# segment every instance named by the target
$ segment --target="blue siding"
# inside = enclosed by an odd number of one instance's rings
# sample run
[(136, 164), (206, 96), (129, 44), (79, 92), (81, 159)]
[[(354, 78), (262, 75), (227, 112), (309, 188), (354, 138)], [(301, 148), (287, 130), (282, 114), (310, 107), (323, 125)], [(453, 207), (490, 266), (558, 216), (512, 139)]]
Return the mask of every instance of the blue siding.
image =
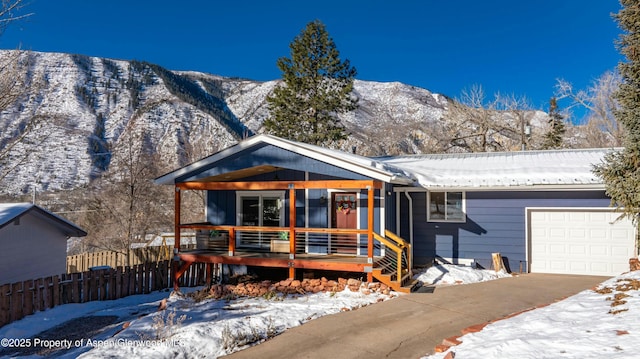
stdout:
[[(512, 270), (526, 269), (526, 244), (525, 207), (608, 207), (610, 200), (605, 196), (604, 191), (536, 192), (505, 192), (466, 192), (467, 219), (465, 223), (439, 223), (426, 221), (426, 193), (411, 193), (414, 204), (414, 255), (416, 264), (427, 263), (436, 256), (447, 257), (472, 258), (488, 269), (491, 265), (491, 253), (498, 252), (505, 258)], [(402, 221), (403, 234), (408, 236), (408, 221)]]
[(384, 191), (385, 205), (385, 229), (389, 230), (397, 234), (398, 232), (396, 226), (396, 208), (395, 195), (393, 191), (393, 187), (391, 184), (385, 183)]
[[(207, 196), (207, 221), (213, 224), (224, 225), (236, 225), (236, 191), (208, 191)], [(328, 205), (329, 198), (327, 190), (323, 189), (311, 189), (309, 192), (309, 227), (324, 228), (328, 227)], [(304, 172), (285, 169), (281, 169), (276, 172), (266, 173), (254, 176), (243, 178), (242, 181), (269, 181), (273, 180), (277, 174), (279, 180), (288, 181), (302, 181), (306, 178)], [(300, 227), (305, 227), (305, 190), (296, 190), (296, 225)], [(325, 174), (309, 173), (310, 180), (332, 180), (341, 178)], [(285, 191), (285, 225), (288, 226), (289, 220), (289, 196), (288, 191)]]
[(328, 227), (328, 205), (329, 199), (328, 194), (326, 190), (313, 189), (309, 191), (309, 227), (314, 228), (324, 228)]
[(236, 200), (235, 191), (207, 191), (207, 221), (212, 224), (219, 225), (235, 225), (236, 223), (235, 215), (236, 211)]

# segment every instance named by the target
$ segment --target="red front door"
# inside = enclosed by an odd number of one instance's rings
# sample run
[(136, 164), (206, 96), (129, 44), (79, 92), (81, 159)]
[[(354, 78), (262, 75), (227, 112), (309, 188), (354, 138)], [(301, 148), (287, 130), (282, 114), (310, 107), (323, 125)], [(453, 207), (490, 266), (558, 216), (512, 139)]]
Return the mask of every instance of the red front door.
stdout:
[[(332, 193), (332, 206), (333, 210), (332, 223), (332, 228), (338, 228), (357, 229), (357, 193)], [(341, 234), (337, 235), (332, 235), (332, 253), (357, 254), (357, 235), (353, 234)]]

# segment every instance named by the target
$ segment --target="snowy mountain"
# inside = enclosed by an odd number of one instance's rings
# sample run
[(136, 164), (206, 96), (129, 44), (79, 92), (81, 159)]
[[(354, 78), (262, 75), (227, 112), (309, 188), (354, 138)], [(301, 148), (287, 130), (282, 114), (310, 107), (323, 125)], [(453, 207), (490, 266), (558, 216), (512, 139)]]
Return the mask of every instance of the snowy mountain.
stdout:
[[(215, 152), (236, 142), (243, 137), (262, 131), (262, 123), (268, 114), (265, 99), (278, 81), (261, 82), (235, 78), (227, 78), (204, 73), (171, 71), (156, 65), (137, 61), (126, 61), (59, 53), (24, 52), (19, 55), (27, 65), (24, 71), (25, 92), (0, 115), (0, 148), (31, 118), (40, 119), (37, 130), (33, 131), (31, 141), (12, 149), (12, 158), (3, 166), (16, 166), (16, 170), (0, 180), (0, 194), (17, 194), (29, 192), (34, 186), (39, 191), (69, 189), (85, 185), (108, 168), (114, 153), (129, 145), (124, 139), (128, 133), (158, 155), (167, 171)], [(364, 155), (405, 154), (427, 152), (432, 144), (431, 128), (442, 119), (449, 101), (444, 96), (404, 84), (356, 81), (354, 93), (359, 99), (359, 109), (341, 118), (351, 135), (341, 149)], [(15, 55), (15, 51), (0, 51), (0, 59)]]

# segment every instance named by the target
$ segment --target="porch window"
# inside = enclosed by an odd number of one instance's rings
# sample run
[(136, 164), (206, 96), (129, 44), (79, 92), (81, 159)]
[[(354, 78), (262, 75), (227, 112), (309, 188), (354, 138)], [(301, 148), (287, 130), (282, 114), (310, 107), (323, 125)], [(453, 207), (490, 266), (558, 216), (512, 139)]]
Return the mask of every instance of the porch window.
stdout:
[[(237, 193), (237, 206), (238, 210), (237, 217), (237, 225), (242, 226), (279, 227), (284, 227), (284, 191), (267, 191), (263, 192), (255, 191), (243, 191)], [(261, 233), (250, 233), (238, 235), (239, 245), (245, 245), (263, 247), (269, 246), (268, 235)]]
[(465, 192), (433, 191), (429, 191), (428, 196), (427, 221), (434, 222), (466, 222), (465, 199)]

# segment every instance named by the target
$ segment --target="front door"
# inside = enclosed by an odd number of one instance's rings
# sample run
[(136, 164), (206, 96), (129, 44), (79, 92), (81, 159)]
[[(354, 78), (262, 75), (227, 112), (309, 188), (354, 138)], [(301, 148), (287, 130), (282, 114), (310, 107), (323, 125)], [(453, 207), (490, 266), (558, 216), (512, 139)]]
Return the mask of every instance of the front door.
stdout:
[[(332, 228), (336, 228), (357, 229), (357, 221), (358, 217), (357, 212), (357, 193), (332, 193), (332, 207), (333, 211), (332, 222)], [(355, 254), (357, 253), (357, 234), (340, 234), (338, 235), (332, 235), (331, 245), (332, 249), (332, 253)]]

